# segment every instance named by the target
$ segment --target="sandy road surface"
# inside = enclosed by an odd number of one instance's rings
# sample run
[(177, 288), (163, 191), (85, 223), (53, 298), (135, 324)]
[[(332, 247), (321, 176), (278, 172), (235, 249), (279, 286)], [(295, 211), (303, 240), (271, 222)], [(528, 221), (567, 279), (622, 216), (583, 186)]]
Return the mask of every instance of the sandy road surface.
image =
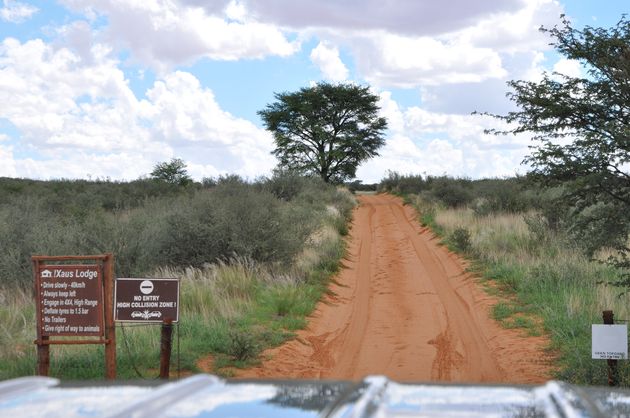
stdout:
[(521, 331), (504, 329), (488, 317), (490, 308), (495, 301), (482, 291), (475, 279), (465, 272), (459, 259), (438, 243), (432, 233), (418, 224), (413, 211), (396, 198), (387, 194), (360, 197), (360, 205), (355, 211), (349, 244), (349, 256), (331, 288), (332, 294), (319, 303), (306, 329), (298, 333), (298, 338), (263, 354), (266, 359), (261, 366), (238, 373), (238, 377), (318, 378), (358, 379), (370, 374), (382, 374), (399, 381), (439, 381), (537, 383), (549, 379), (549, 366), (542, 349), (545, 344), (544, 338), (524, 337)]

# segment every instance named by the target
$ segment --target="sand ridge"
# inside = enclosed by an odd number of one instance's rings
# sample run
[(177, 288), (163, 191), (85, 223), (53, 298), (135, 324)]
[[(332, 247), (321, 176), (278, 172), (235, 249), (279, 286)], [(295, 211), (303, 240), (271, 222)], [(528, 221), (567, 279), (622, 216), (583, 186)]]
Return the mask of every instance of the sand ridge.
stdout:
[(236, 377), (257, 378), (316, 378), (357, 380), (369, 375), (383, 375), (398, 381), (431, 381), (521, 383), (542, 383), (550, 378), (550, 359), (543, 349), (548, 343), (545, 337), (528, 337), (520, 330), (504, 329), (490, 317), (490, 310), (496, 300), (484, 292), (477, 279), (465, 271), (463, 261), (439, 244), (431, 231), (418, 225), (415, 212), (398, 198), (388, 194), (359, 196), (360, 204), (355, 210), (348, 243), (348, 255), (343, 267), (330, 286), (330, 293), (319, 304), (309, 319), (307, 328), (298, 332), (297, 338), (262, 354), (265, 359), (260, 366), (238, 372)]

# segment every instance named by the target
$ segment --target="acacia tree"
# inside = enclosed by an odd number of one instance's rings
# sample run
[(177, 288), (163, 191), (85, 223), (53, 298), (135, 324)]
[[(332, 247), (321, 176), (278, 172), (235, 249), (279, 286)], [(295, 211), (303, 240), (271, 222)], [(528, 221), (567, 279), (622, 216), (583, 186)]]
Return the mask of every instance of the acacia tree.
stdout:
[(630, 22), (626, 16), (610, 29), (587, 27), (581, 30), (575, 29), (563, 15), (562, 26), (541, 30), (552, 36), (554, 48), (566, 58), (579, 61), (585, 74), (579, 78), (556, 73), (545, 74), (539, 82), (517, 80), (507, 83), (514, 90), (507, 95), (519, 108), (503, 116), (491, 115), (515, 125), (513, 129), (491, 131), (498, 134), (530, 132), (537, 144), (525, 161), (532, 166), (531, 177), (546, 186), (557, 186), (563, 191), (559, 201), (571, 210), (571, 231), (578, 233), (591, 253), (602, 246), (612, 246), (627, 254), (627, 243), (630, 230), (630, 172), (629, 168), (630, 156)]
[(167, 162), (161, 162), (156, 164), (153, 170), (150, 174), (152, 178), (158, 180), (177, 185), (184, 186), (191, 184), (192, 180), (186, 169), (186, 165), (182, 159), (174, 158)]
[(341, 182), (355, 177), (357, 167), (362, 161), (378, 155), (377, 151), (384, 143), (383, 134), (387, 127), (386, 119), (378, 116), (378, 97), (370, 92), (369, 88), (352, 84), (332, 84), (323, 82), (311, 87), (303, 88), (296, 92), (275, 94), (276, 101), (259, 112), (266, 128), (274, 134), (276, 148), (272, 153), (279, 159), (281, 167), (305, 174), (314, 174), (320, 176), (325, 182)]

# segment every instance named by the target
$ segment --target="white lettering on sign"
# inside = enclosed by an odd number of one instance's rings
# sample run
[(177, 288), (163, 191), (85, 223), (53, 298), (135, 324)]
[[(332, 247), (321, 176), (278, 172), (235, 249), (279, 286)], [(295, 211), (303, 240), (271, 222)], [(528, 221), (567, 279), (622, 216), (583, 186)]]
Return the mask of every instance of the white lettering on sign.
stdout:
[(627, 325), (614, 325), (592, 324), (592, 359), (628, 359), (628, 348)]
[[(61, 278), (65, 279), (70, 278), (86, 279), (91, 280), (98, 277), (98, 270), (74, 269), (76, 270), (53, 269), (52, 272), (48, 270), (41, 271), (41, 278)], [(81, 287), (85, 287), (84, 283)]]
[(98, 335), (102, 333), (102, 284), (100, 280), (102, 273), (99, 266), (93, 265), (56, 265), (41, 269), (37, 283), (39, 288), (38, 299), (38, 322), (42, 336)]
[(86, 278), (89, 280), (91, 280), (97, 277), (98, 273), (98, 271), (94, 270), (75, 270), (75, 277), (78, 278)]

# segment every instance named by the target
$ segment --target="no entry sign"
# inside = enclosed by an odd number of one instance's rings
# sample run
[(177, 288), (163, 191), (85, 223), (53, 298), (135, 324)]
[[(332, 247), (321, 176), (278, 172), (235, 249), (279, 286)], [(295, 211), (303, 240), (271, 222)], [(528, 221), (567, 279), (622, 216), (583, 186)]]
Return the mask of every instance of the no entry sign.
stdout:
[(153, 279), (143, 278), (117, 278), (115, 285), (115, 320), (129, 322), (162, 322), (169, 319), (177, 323), (179, 314), (179, 280), (172, 278)]
[(36, 282), (39, 335), (43, 337), (58, 336), (104, 336), (103, 319), (103, 300), (102, 269), (100, 265), (41, 265), (36, 272)]

